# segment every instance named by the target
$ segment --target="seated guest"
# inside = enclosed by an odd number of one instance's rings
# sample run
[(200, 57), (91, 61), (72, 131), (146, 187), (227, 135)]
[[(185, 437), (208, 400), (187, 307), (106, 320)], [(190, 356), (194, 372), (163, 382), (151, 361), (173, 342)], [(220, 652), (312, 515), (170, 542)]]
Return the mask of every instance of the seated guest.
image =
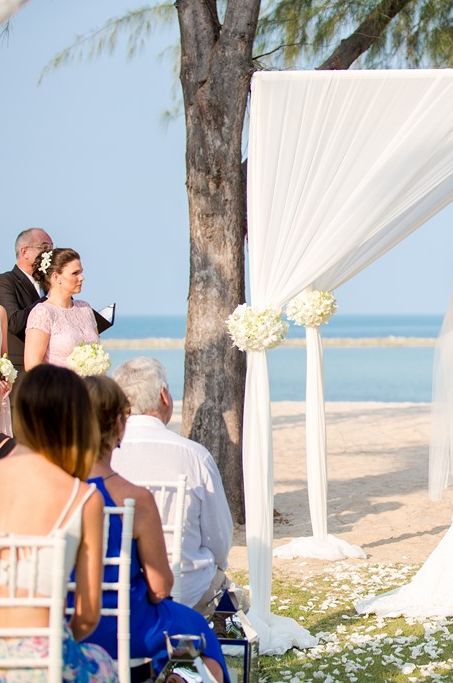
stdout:
[(208, 616), (214, 612), (218, 600), (229, 583), (225, 573), (228, 555), (232, 541), (232, 519), (219, 472), (213, 457), (202, 445), (180, 436), (167, 428), (173, 409), (173, 401), (169, 390), (165, 368), (155, 359), (137, 358), (120, 365), (114, 376), (131, 403), (131, 415), (127, 421), (126, 432), (120, 450), (115, 450), (112, 462), (114, 469), (132, 481), (161, 480), (176, 480), (179, 474), (187, 474), (186, 516), (184, 521), (182, 551), (182, 602)]
[[(180, 633), (205, 634), (206, 646), (202, 654), (206, 665), (217, 681), (230, 681), (220, 647), (215, 635), (204, 618), (197, 612), (168, 598), (174, 580), (168, 562), (160, 517), (154, 498), (148, 490), (132, 484), (112, 469), (111, 462), (112, 451), (122, 440), (129, 411), (129, 402), (120, 387), (108, 376), (92, 376), (85, 379), (99, 423), (101, 440), (98, 458), (92, 468), (90, 482), (96, 484), (107, 506), (121, 506), (126, 498), (134, 498), (136, 503), (133, 535), (131, 569), (130, 614), (130, 649), (132, 658), (150, 657), (155, 670), (158, 674), (168, 660), (163, 632), (174, 634)], [(112, 656), (116, 657), (117, 641), (116, 637), (117, 621), (115, 617), (101, 617), (98, 627), (89, 637), (90, 642), (101, 644)], [(121, 544), (121, 519), (113, 518), (110, 523), (108, 550), (110, 557), (119, 555)], [(116, 594), (105, 591), (103, 597), (104, 607), (116, 606)], [(117, 580), (117, 568), (106, 568), (105, 581)]]
[[(70, 370), (41, 364), (22, 378), (14, 399), (14, 429), (18, 442), (14, 450), (0, 461), (0, 531), (1, 535), (34, 536), (51, 535), (58, 529), (64, 530), (66, 538), (65, 566), (68, 580), (75, 563), (77, 570), (75, 612), (68, 625), (64, 625), (63, 646), (63, 681), (84, 681), (88, 683), (113, 683), (117, 681), (114, 663), (103, 649), (94, 645), (82, 645), (78, 642), (87, 637), (96, 626), (100, 612), (102, 564), (103, 501), (95, 487), (84, 482), (96, 454), (99, 437), (97, 424), (83, 380)], [(0, 681), (6, 682), (44, 683), (47, 679), (46, 670), (2, 670), (1, 657), (36, 658), (48, 657), (48, 639), (40, 636), (0, 638)], [(49, 610), (43, 607), (31, 608), (1, 607), (0, 612), (0, 627), (34, 626), (38, 628), (48, 626)], [(40, 552), (37, 584), (39, 593), (47, 597), (51, 594), (52, 572), (52, 553), (43, 548)], [(0, 558), (0, 595), (7, 595), (10, 565), (6, 551)], [(19, 558), (19, 591), (28, 590), (27, 558)]]

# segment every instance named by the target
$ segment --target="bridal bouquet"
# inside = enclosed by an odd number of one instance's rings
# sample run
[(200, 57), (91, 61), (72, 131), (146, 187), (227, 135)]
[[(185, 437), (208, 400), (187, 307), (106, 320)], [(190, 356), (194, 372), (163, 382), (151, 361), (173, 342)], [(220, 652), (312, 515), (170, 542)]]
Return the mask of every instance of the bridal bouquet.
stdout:
[(271, 307), (259, 309), (255, 309), (245, 304), (236, 307), (235, 311), (230, 315), (226, 321), (226, 325), (234, 345), (238, 347), (241, 351), (263, 351), (279, 345), (284, 339), (288, 330), (288, 324), (281, 319), (281, 310)]
[(81, 376), (89, 376), (103, 374), (109, 369), (111, 363), (109, 354), (104, 350), (101, 344), (97, 343), (82, 343), (76, 346), (68, 358), (68, 367)]
[(330, 291), (316, 290), (304, 290), (290, 301), (287, 305), (286, 310), (287, 317), (297, 325), (303, 325), (307, 327), (318, 327), (323, 324), (326, 324), (337, 308), (337, 304), (334, 296)]
[(2, 354), (4, 355), (0, 359), (0, 379), (7, 381), (10, 386), (12, 386), (18, 374), (11, 361), (8, 359), (6, 354)]

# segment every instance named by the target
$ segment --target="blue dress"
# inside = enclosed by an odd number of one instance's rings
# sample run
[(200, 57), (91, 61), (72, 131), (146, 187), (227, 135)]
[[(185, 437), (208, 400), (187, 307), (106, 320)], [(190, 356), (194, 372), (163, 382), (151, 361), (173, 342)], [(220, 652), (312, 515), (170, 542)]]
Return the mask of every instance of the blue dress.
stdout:
[[(186, 633), (196, 634), (205, 633), (206, 645), (203, 654), (215, 660), (222, 666), (225, 683), (230, 681), (223, 654), (215, 634), (203, 616), (189, 607), (179, 604), (168, 598), (154, 605), (149, 599), (147, 585), (141, 566), (136, 542), (133, 538), (131, 555), (130, 628), (131, 637), (130, 642), (131, 658), (152, 657), (153, 668), (158, 673), (164, 666), (168, 659), (163, 633), (166, 630), (169, 634)], [(89, 642), (101, 645), (115, 660), (117, 657), (117, 618), (102, 616), (96, 629), (88, 638)], [(112, 557), (119, 555), (121, 543), (121, 519), (115, 515), (110, 518), (110, 525), (107, 554)], [(107, 490), (102, 478), (91, 478), (88, 483), (94, 483), (102, 495), (107, 506), (116, 506)], [(103, 607), (116, 607), (117, 592), (103, 591)], [(118, 567), (106, 567), (104, 571), (105, 582), (116, 581), (118, 576)]]

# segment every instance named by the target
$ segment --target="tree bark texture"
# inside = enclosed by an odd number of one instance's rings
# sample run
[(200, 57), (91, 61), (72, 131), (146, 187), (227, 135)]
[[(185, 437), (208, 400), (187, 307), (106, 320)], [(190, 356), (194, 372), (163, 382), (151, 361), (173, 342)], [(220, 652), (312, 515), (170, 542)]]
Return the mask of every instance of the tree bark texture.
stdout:
[(246, 220), (244, 176), (241, 166), (241, 145), (244, 116), (252, 71), (252, 48), (261, 0), (229, 0), (222, 26), (219, 20), (216, 0), (176, 0), (181, 38), (181, 77), (186, 121), (186, 179), (189, 207), (190, 231), (190, 279), (185, 354), (185, 369), (182, 432), (206, 446), (218, 463), (234, 519), (244, 522), (242, 471), (242, 424), (246, 359), (244, 354), (233, 347), (223, 322), (237, 305), (244, 302), (244, 239)]

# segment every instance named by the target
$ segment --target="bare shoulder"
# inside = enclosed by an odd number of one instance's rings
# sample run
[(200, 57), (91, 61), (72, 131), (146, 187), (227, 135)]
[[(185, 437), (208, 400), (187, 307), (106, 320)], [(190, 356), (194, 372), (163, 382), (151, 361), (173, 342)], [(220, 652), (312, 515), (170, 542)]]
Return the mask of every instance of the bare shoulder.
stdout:
[(153, 504), (154, 500), (153, 494), (144, 487), (139, 485), (134, 484), (121, 477), (118, 482), (123, 485), (124, 491), (124, 497), (134, 498), (136, 502), (136, 507), (140, 506), (144, 506), (148, 505)]
[[(84, 505), (84, 513), (90, 517), (97, 517), (102, 516), (104, 507), (104, 500), (102, 494), (98, 490), (94, 490), (92, 494), (89, 496)], [(81, 482), (80, 492), (83, 497), (92, 487), (84, 482)]]
[(137, 510), (155, 505), (153, 495), (144, 487), (136, 485), (120, 476), (117, 476), (111, 479), (111, 484), (109, 490), (116, 504), (121, 506), (125, 498), (133, 498), (135, 502), (136, 511)]

